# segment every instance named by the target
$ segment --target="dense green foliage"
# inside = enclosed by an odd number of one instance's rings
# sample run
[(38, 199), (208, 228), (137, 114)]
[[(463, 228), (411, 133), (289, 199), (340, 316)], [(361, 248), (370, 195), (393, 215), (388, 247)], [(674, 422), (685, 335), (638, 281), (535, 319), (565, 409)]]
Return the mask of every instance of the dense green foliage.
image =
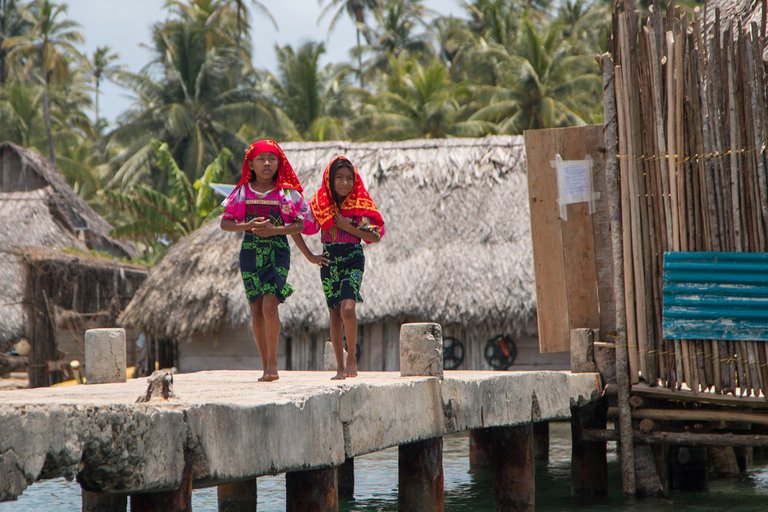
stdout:
[[(79, 50), (83, 37), (75, 20), (68, 19), (66, 1), (34, 0), (0, 0), (0, 138), (34, 149), (54, 160), (71, 186), (117, 227), (113, 233), (140, 243), (151, 260), (159, 255), (163, 246), (157, 240), (172, 241), (198, 227), (216, 201), (199, 187), (208, 180), (235, 181), (243, 150), (252, 139), (305, 140), (389, 140), (521, 133), (525, 129), (555, 127), (601, 121), (601, 82), (594, 55), (604, 52), (610, 23), (609, 4), (601, 0), (566, 0), (559, 5), (547, 0), (463, 0), (463, 17), (447, 17), (426, 8), (423, 0), (321, 0), (321, 21), (332, 29), (340, 16), (352, 18), (358, 38), (348, 61), (323, 65), (324, 44), (310, 41), (300, 47), (276, 46), (278, 68), (272, 72), (252, 66), (249, 41), (256, 35), (249, 22), (252, 9), (259, 18), (275, 23), (263, 2), (240, 0), (165, 0), (167, 19), (151, 26), (152, 59), (138, 72), (127, 71), (109, 46), (101, 46), (90, 57)], [(119, 84), (133, 96), (132, 106), (111, 125), (99, 113), (99, 100), (104, 80)]]

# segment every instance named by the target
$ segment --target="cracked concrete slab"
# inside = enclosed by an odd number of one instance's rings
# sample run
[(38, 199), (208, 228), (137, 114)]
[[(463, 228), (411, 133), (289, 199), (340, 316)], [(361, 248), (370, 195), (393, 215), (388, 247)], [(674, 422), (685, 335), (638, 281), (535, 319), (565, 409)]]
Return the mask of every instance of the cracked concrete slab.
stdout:
[(174, 375), (175, 400), (133, 403), (146, 390), (145, 378), (122, 383), (6, 391), (0, 393), (0, 501), (17, 498), (29, 484), (41, 479), (63, 476), (77, 479), (85, 489), (100, 492), (148, 492), (179, 488), (187, 454), (196, 487), (270, 474), (338, 465), (345, 459), (402, 444), (469, 429), (569, 418), (571, 405), (583, 405), (599, 397), (600, 388), (597, 375), (562, 372), (477, 372), (447, 371), (443, 380), (432, 377), (400, 377), (398, 372), (362, 372), (358, 378), (330, 382), (331, 372), (281, 372), (281, 379), (273, 383), (258, 383), (259, 371), (216, 371)]

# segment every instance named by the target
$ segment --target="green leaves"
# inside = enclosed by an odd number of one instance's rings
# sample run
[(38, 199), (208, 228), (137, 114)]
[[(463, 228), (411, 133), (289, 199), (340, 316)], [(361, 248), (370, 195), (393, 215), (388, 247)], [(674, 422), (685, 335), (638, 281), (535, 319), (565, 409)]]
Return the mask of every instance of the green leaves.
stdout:
[(143, 245), (148, 258), (158, 251), (164, 250), (163, 244), (157, 244), (158, 241), (172, 242), (194, 231), (210, 218), (220, 213), (215, 196), (208, 185), (221, 180), (232, 157), (230, 150), (223, 149), (207, 167), (202, 177), (192, 184), (171, 153), (168, 144), (153, 140), (150, 145), (153, 151), (151, 162), (166, 178), (167, 192), (163, 193), (144, 183), (133, 184), (126, 192), (109, 188), (102, 191), (103, 196), (122, 212), (112, 232), (113, 236), (132, 240)]

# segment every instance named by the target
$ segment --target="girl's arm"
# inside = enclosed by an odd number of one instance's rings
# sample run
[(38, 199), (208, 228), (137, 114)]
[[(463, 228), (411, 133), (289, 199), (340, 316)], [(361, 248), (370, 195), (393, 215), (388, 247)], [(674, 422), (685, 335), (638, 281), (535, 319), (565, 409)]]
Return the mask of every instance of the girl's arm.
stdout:
[(230, 218), (222, 218), (220, 222), (220, 228), (226, 231), (237, 232), (250, 231), (257, 225), (254, 223), (258, 222), (259, 218), (252, 220), (248, 222), (238, 222), (234, 219)]
[(291, 235), (298, 248), (307, 259), (310, 263), (319, 265), (320, 266), (327, 266), (331, 260), (321, 254), (316, 256), (308, 247), (303, 237), (300, 233), (298, 233)]
[(298, 221), (282, 226), (276, 226), (268, 219), (261, 220), (250, 221), (256, 224), (252, 227), (251, 232), (256, 235), (262, 237), (267, 237), (279, 235), (293, 235), (301, 232), (304, 228), (303, 221)]
[(340, 214), (337, 214), (334, 218), (334, 222), (337, 227), (369, 243), (378, 243), (381, 237), (376, 233), (366, 230), (360, 229), (352, 225), (351, 222)]

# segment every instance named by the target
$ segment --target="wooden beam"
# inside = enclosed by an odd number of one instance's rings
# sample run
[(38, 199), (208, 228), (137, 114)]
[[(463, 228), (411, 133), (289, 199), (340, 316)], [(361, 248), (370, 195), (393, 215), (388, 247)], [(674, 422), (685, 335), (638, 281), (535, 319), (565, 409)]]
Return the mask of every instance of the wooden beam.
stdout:
[[(652, 432), (646, 433), (635, 429), (633, 437), (636, 442), (651, 444), (661, 444), (691, 446), (724, 446), (743, 447), (768, 446), (768, 435), (750, 435), (726, 433), (714, 434), (710, 433), (704, 434), (685, 432)], [(585, 429), (582, 433), (582, 440), (587, 441), (615, 441), (619, 438), (616, 430)]]
[[(758, 408), (763, 409), (768, 408), (768, 402), (765, 398), (753, 397), (743, 397), (711, 393), (694, 393), (690, 391), (682, 390), (672, 390), (660, 387), (653, 387), (640, 383), (632, 386), (632, 395), (637, 395), (650, 398), (684, 402), (691, 402), (748, 408)], [(610, 394), (613, 389), (606, 385), (606, 394)]]

